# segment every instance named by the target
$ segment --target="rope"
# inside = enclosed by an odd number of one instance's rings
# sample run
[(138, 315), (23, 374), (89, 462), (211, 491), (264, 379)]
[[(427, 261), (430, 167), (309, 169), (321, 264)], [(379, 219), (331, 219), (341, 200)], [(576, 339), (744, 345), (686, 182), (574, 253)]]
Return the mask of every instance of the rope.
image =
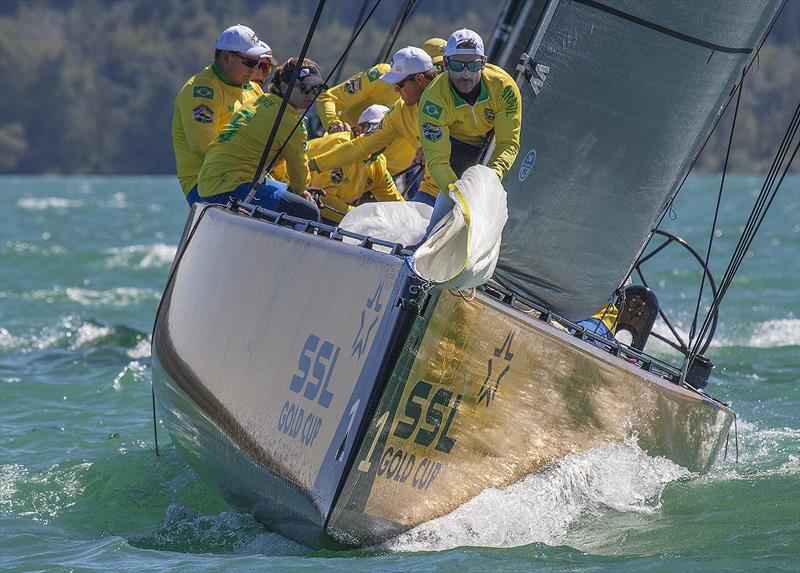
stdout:
[[(257, 185), (272, 145), (277, 135), (278, 130), (290, 97), (304, 61), (306, 54), (326, 1), (327, 0), (319, 0), (318, 5), (299, 55), (297, 64), (292, 71), (286, 92), (283, 97), (274, 123), (271, 130), (266, 144), (251, 184), (251, 188), (246, 200), (249, 204), (254, 199), (257, 191)], [(277, 153), (270, 163), (267, 172), (272, 168), (279, 155)], [(297, 190), (299, 193), (303, 190)]]
[[(727, 170), (735, 129), (741, 97), (743, 91), (744, 73), (743, 69), (742, 79), (739, 83), (734, 114), (730, 131), (721, 180), (714, 213), (705, 260), (705, 267), (708, 268), (721, 202)], [(696, 333), (697, 322), (705, 284), (706, 274), (703, 272), (697, 301), (688, 339), (688, 346), (692, 348), (692, 342)]]
[[(360, 27), (349, 43), (329, 74), (324, 81), (326, 86), (336, 70), (341, 64), (347, 55), (353, 44), (376, 10), (383, 0), (377, 0), (375, 4)], [(319, 95), (319, 92), (315, 94), (310, 105), (303, 113), (290, 132), (281, 146), (264, 171), (268, 174), (274, 166), (291, 137), (297, 129), (304, 121), (308, 113)], [(276, 131), (279, 124), (277, 120), (272, 128)], [(269, 144), (265, 149), (265, 154), (268, 152)], [(248, 201), (252, 198), (248, 195)]]
[(392, 54), (392, 49), (406, 21), (410, 16), (415, 6), (416, 0), (407, 0), (403, 10), (399, 13), (397, 18), (394, 23), (391, 31), (379, 53), (380, 58), (377, 63), (387, 62)]
[[(352, 44), (356, 36), (356, 32), (362, 21), (368, 2), (368, 0), (363, 0), (357, 17), (354, 24), (348, 44)], [(341, 74), (344, 69), (347, 60), (346, 56), (342, 62), (341, 66), (337, 69), (332, 81), (332, 85), (338, 85), (340, 80)]]

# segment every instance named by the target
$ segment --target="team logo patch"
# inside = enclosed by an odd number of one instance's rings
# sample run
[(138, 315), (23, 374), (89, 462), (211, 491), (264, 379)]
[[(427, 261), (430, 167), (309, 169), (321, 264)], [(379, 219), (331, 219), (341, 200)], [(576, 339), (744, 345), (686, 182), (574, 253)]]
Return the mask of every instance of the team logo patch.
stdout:
[(349, 80), (345, 83), (344, 87), (344, 91), (349, 94), (353, 95), (361, 90), (362, 85), (361, 78), (356, 78)]
[(493, 110), (489, 108), (485, 108), (483, 114), (484, 112), (484, 116), (487, 121), (491, 122), (495, 119), (495, 115)]
[(342, 183), (344, 179), (343, 173), (341, 168), (336, 168), (331, 171), (330, 176), (331, 182), (338, 185)]
[(370, 83), (374, 81), (379, 79), (382, 74), (378, 67), (373, 67), (367, 71), (367, 78)]
[(434, 119), (440, 119), (443, 108), (430, 100), (426, 100), (422, 107), (422, 112), (426, 115), (430, 116)]
[(193, 119), (198, 122), (207, 124), (212, 122), (214, 118), (214, 112), (207, 106), (202, 104), (193, 108)]
[(203, 86), (196, 86), (193, 88), (192, 97), (195, 98), (202, 98), (212, 100), (214, 99), (214, 89), (209, 87)]
[(523, 160), (518, 175), (520, 182), (522, 182), (526, 180), (530, 174), (534, 166), (536, 159), (536, 151), (532, 148), (526, 155)]
[(443, 135), (442, 128), (439, 126), (427, 122), (423, 124), (423, 136), (430, 141), (435, 142), (441, 139), (442, 135)]

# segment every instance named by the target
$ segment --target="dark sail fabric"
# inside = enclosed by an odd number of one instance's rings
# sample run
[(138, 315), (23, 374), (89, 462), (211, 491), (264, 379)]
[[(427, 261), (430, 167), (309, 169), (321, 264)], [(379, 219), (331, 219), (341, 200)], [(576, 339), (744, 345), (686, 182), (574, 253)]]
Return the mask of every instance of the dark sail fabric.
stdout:
[(629, 0), (625, 1), (559, 0), (546, 6), (528, 52), (539, 66), (532, 76), (533, 84), (522, 79), (523, 119), (520, 151), (515, 164), (503, 183), (508, 193), (509, 220), (505, 228), (496, 278), (506, 286), (573, 320), (588, 316), (602, 306), (626, 274), (664, 207), (689, 168), (742, 71), (779, 8), (780, 0), (706, 0), (699, 2), (680, 0)]

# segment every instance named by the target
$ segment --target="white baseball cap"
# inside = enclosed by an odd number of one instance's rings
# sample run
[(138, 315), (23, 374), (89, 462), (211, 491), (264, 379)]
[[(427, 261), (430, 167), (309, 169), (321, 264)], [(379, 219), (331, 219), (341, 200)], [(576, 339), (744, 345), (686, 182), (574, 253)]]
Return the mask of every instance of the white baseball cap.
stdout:
[(405, 47), (394, 54), (390, 71), (380, 77), (382, 81), (392, 84), (396, 83), (411, 75), (422, 73), (433, 69), (433, 62), (431, 58), (424, 50), (414, 47)]
[(369, 106), (362, 112), (358, 118), (358, 124), (367, 123), (373, 124), (382, 122), (383, 116), (390, 110), (387, 106), (378, 104), (374, 104)]
[[(445, 50), (445, 57), (449, 57), (457, 55), (474, 55), (484, 57), (484, 45), (480, 36), (474, 31), (465, 28), (453, 32), (448, 39)], [(472, 41), (476, 46), (473, 48), (458, 48), (459, 44)]]
[(243, 25), (234, 25), (224, 30), (217, 40), (215, 48), (219, 50), (237, 52), (252, 58), (258, 58), (271, 52), (268, 45), (260, 41), (252, 29)]
[(263, 41), (259, 40), (258, 42), (263, 48), (267, 50), (267, 51), (259, 57), (263, 60), (268, 60), (275, 67), (278, 63), (277, 59), (273, 56), (271, 47)]

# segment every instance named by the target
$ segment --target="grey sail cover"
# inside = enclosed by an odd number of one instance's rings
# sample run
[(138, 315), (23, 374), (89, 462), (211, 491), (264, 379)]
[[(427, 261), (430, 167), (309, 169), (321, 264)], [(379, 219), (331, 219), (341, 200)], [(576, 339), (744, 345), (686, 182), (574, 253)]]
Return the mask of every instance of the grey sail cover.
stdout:
[(599, 2), (589, 0), (561, 0), (547, 5), (528, 52), (539, 66), (532, 76), (535, 86), (521, 77), (523, 120), (519, 156), (503, 183), (508, 193), (509, 215), (495, 277), (505, 286), (537, 301), (568, 318), (579, 319), (599, 309), (625, 276), (665, 206), (689, 168), (742, 71), (780, 6), (780, 0), (626, 0)]

